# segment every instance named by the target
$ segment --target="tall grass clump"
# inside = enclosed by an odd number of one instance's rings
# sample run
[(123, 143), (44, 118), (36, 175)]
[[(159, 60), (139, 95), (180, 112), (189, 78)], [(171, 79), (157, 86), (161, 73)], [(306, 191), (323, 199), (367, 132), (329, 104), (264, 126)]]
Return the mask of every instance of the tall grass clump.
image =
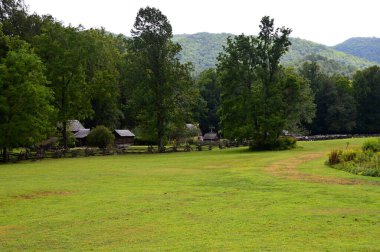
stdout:
[(363, 145), (361, 149), (331, 150), (328, 156), (328, 164), (332, 167), (338, 169), (347, 171), (355, 174), (367, 176), (380, 177), (380, 140), (367, 140)]

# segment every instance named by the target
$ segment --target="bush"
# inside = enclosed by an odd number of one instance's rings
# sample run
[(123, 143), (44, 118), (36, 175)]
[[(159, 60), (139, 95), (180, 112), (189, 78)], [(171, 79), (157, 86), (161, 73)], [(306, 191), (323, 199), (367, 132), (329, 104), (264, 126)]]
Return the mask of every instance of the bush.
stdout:
[[(349, 149), (345, 150), (332, 150), (329, 154), (328, 164), (334, 168), (342, 170), (353, 173), (359, 175), (378, 177), (380, 176), (380, 157), (379, 153), (372, 152), (371, 147), (364, 150), (366, 151)], [(374, 146), (373, 142), (366, 145), (367, 146)]]
[(249, 149), (252, 150), (288, 150), (296, 147), (297, 139), (293, 137), (287, 136), (280, 136), (274, 141), (270, 141), (261, 143), (253, 141), (252, 140), (249, 144)]
[(349, 150), (343, 150), (345, 151), (341, 152), (341, 158), (339, 158), (345, 162), (355, 161), (353, 160), (355, 160), (358, 154), (359, 154), (361, 153), (352, 149), (347, 149)]
[(374, 140), (376, 139), (373, 139), (369, 140), (365, 142), (364, 143), (362, 147), (363, 151), (367, 151), (378, 152), (380, 151), (380, 139)]
[(113, 144), (114, 142), (115, 137), (112, 133), (107, 127), (103, 126), (98, 126), (95, 129), (91, 130), (91, 131), (87, 137), (87, 142), (89, 146), (97, 147), (101, 148), (105, 148)]
[(157, 145), (157, 141), (146, 139), (139, 138), (135, 138), (134, 141), (134, 145), (144, 146), (153, 145)]
[(329, 154), (328, 160), (328, 164), (330, 165), (334, 165), (340, 163), (340, 156), (342, 152), (341, 150), (332, 150)]
[(287, 136), (280, 136), (277, 141), (279, 151), (280, 150), (285, 150), (295, 148), (297, 143), (297, 139), (293, 137)]

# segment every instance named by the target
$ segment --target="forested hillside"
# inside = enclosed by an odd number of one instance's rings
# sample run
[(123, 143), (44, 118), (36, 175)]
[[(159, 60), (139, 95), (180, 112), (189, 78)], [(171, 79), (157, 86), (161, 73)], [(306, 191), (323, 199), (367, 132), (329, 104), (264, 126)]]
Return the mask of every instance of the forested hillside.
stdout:
[(210, 68), (215, 67), (217, 55), (222, 51), (223, 47), (226, 43), (229, 36), (233, 36), (233, 34), (225, 33), (218, 34), (206, 33), (198, 33), (194, 34), (190, 34), (174, 35), (173, 41), (177, 42), (181, 45), (183, 50), (181, 51), (180, 56), (182, 62), (193, 62), (195, 72), (199, 73), (204, 70)]
[[(291, 38), (292, 45), (288, 53), (282, 57), (282, 64), (290, 66), (297, 66), (302, 62), (306, 60), (312, 60), (323, 63), (323, 70), (328, 74), (335, 74), (352, 75), (355, 70), (364, 68), (376, 64), (367, 60), (341, 52), (327, 46), (298, 38)], [(175, 35), (173, 40), (181, 45), (183, 49), (180, 55), (182, 62), (191, 62), (194, 64), (195, 72), (198, 73), (208, 68), (215, 66), (217, 57), (222, 48), (226, 43), (227, 36), (232, 36), (234, 35), (225, 33), (219, 34), (204, 33)]]
[(356, 38), (351, 38), (333, 47), (337, 50), (348, 54), (349, 54), (366, 59), (372, 61), (379, 63), (380, 63), (380, 38), (370, 37), (364, 38), (366, 37), (354, 37)]

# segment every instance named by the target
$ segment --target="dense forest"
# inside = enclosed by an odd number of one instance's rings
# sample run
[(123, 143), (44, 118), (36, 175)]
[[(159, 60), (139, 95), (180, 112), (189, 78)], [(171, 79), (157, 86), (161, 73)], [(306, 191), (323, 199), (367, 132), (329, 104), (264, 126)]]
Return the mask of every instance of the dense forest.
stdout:
[(139, 9), (132, 31), (132, 37), (113, 34), (103, 29), (66, 26), (50, 15), (30, 14), (22, 0), (0, 0), (0, 146), (5, 154), (8, 149), (20, 146), (32, 146), (52, 136), (59, 136), (62, 147), (68, 147), (70, 138), (67, 128), (68, 120), (79, 119), (90, 129), (102, 124), (111, 129), (132, 129), (140, 139), (156, 143), (162, 150), (169, 139), (176, 139), (186, 134), (185, 123), (198, 124), (204, 134), (212, 127), (223, 137), (239, 140), (246, 139), (254, 140), (253, 148), (274, 148), (278, 145), (284, 130), (308, 134), (343, 133), (378, 133), (380, 129), (380, 68), (365, 60), (336, 51), (330, 48), (303, 40), (290, 38), (291, 28), (275, 28), (273, 19), (264, 16), (260, 23), (261, 32), (256, 36), (231, 36), (227, 34), (212, 35), (205, 33), (190, 35), (173, 36), (170, 21), (157, 9), (148, 7)]
[(380, 63), (380, 38), (374, 38), (376, 37), (368, 38), (359, 37), (355, 37), (347, 40), (333, 47), (335, 49), (342, 52), (349, 54), (375, 62)]
[[(322, 69), (323, 72), (330, 75), (336, 74), (340, 74), (351, 77), (357, 69), (358, 70), (377, 64), (367, 59), (354, 56), (356, 54), (345, 53), (327, 46), (298, 38), (289, 38), (292, 44), (289, 48), (288, 52), (281, 57), (281, 63), (287, 66), (298, 67), (305, 61), (317, 61)], [(196, 33), (198, 34), (186, 35), (174, 35), (173, 40), (181, 45), (183, 49), (180, 55), (182, 62), (191, 62), (194, 64), (195, 72), (198, 73), (211, 67), (215, 67), (217, 62), (217, 57), (225, 45), (228, 37), (235, 35), (224, 33), (219, 34), (205, 33)]]

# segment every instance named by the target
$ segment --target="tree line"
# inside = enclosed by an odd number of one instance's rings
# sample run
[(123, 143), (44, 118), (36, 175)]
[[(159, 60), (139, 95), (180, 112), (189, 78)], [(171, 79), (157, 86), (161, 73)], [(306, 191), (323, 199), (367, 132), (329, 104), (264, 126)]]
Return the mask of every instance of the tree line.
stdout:
[(262, 18), (258, 37), (242, 35), (228, 39), (223, 51), (219, 56), (217, 69), (208, 69), (194, 78), (192, 63), (183, 64), (179, 60), (180, 45), (172, 41), (172, 27), (166, 16), (159, 9), (148, 7), (140, 9), (131, 31), (132, 37), (112, 34), (104, 29), (85, 29), (81, 27), (66, 26), (49, 15), (29, 14), (23, 0), (0, 0), (0, 146), (5, 154), (8, 149), (19, 146), (30, 146), (52, 135), (61, 135), (62, 145), (66, 148), (68, 139), (67, 120), (79, 119), (89, 128), (101, 125), (111, 128), (131, 128), (141, 137), (155, 142), (162, 150), (169, 136), (174, 138), (182, 133), (186, 122), (198, 123), (204, 133), (213, 127), (226, 138), (255, 140), (251, 148), (275, 148), (284, 130), (316, 133), (377, 132), (380, 124), (379, 115), (376, 109), (379, 102), (379, 70), (377, 66), (358, 72), (352, 80), (339, 76), (324, 76), (313, 62), (305, 62), (300, 69), (283, 68), (279, 62), (290, 46), (289, 36), (292, 29), (274, 27), (274, 20), (267, 17)]

